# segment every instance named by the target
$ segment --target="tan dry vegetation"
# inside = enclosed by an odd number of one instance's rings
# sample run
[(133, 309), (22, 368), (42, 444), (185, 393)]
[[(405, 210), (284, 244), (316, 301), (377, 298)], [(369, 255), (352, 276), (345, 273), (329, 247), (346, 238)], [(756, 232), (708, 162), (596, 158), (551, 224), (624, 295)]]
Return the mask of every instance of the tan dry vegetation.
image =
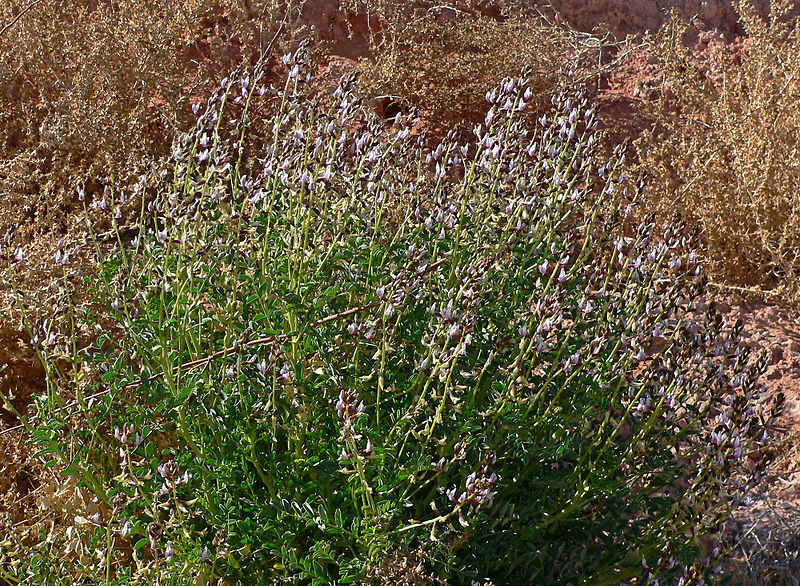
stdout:
[(229, 70), (269, 50), (278, 55), (307, 30), (297, 24), (304, 2), (215, 2), (204, 0), (182, 0), (175, 2), (84, 0), (73, 2), (34, 2), (24, 5), (14, 0), (0, 5), (0, 76), (4, 81), (0, 95), (0, 134), (1, 228), (15, 224), (38, 235), (53, 231), (64, 234), (72, 228), (68, 212), (74, 207), (74, 192), (77, 181), (90, 178), (89, 189), (99, 190), (110, 178), (123, 187), (138, 174), (167, 155), (175, 134), (188, 129), (192, 123), (191, 102), (201, 101)]
[(784, 0), (773, 3), (770, 18), (765, 21), (748, 1), (735, 3), (748, 37), (741, 43), (717, 44), (709, 69), (700, 69), (682, 43), (687, 24), (674, 17), (652, 40), (653, 53), (660, 58), (665, 80), (665, 99), (672, 107), (663, 107), (659, 123), (636, 143), (640, 168), (649, 179), (650, 205), (665, 215), (677, 212), (702, 226), (706, 245), (705, 267), (713, 282), (722, 288), (761, 294), (773, 301), (787, 302), (796, 307), (800, 299), (800, 115), (797, 105), (800, 94), (800, 27), (788, 18), (792, 4)]
[(608, 40), (578, 32), (563, 22), (557, 22), (527, 2), (508, 0), (490, 5), (460, 1), (445, 3), (377, 0), (371, 3), (374, 18), (385, 24), (370, 36), (371, 58), (361, 59), (361, 80), (363, 91), (370, 97), (417, 107), (431, 129), (445, 128), (459, 121), (476, 123), (482, 120), (486, 105), (486, 93), (505, 77), (517, 75), (523, 66), (530, 66), (538, 74), (533, 83), (534, 95), (529, 111), (531, 118), (546, 107), (555, 87), (564, 82), (563, 71), (581, 75), (570, 82), (576, 85), (597, 81), (599, 73), (609, 65), (602, 62), (603, 49), (610, 54)]

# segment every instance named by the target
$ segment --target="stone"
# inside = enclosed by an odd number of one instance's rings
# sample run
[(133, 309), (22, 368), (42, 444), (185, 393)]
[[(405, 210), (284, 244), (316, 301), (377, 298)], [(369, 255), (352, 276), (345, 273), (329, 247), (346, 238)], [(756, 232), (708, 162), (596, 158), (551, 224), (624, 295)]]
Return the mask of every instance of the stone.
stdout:
[(775, 380), (779, 379), (783, 376), (783, 372), (781, 368), (777, 367), (776, 367), (769, 370), (766, 378), (769, 380)]

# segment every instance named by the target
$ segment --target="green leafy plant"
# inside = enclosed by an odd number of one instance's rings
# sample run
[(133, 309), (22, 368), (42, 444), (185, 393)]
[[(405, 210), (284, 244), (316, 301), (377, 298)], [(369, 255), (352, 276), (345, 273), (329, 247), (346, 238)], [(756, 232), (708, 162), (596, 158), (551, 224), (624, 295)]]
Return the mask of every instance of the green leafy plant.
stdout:
[[(490, 110), (465, 141), (455, 129), (434, 149), (410, 132), (414, 119), (402, 116), (391, 126), (362, 114), (353, 75), (344, 79), (329, 110), (322, 112), (302, 96), (309, 56), (305, 45), (284, 59), (291, 72), (282, 90), (262, 86), (261, 69), (227, 78), (199, 115), (196, 130), (177, 144), (172, 174), (141, 179), (158, 187), (155, 201), (142, 204), (135, 235), (121, 233), (116, 210), (129, 197), (112, 189), (85, 202), (87, 217), (111, 222), (115, 244), (95, 238), (94, 306), (81, 315), (65, 307), (74, 333), (62, 339), (45, 324), (27, 324), (48, 373), (48, 392), (38, 400), (36, 417), (24, 420), (40, 454), (95, 496), (96, 513), (78, 529), (73, 551), (95, 561), (81, 566), (85, 582), (184, 583), (222, 578), (231, 583), (357, 583), (397, 574), (390, 551), (416, 557), (431, 583), (619, 582), (667, 577), (698, 583), (712, 572), (725, 544), (708, 547), (769, 460), (757, 382), (763, 364), (750, 362), (738, 326), (727, 327), (711, 306), (704, 315), (697, 304), (703, 289), (695, 254), (696, 236), (677, 224), (632, 223), (639, 192), (623, 178), (623, 156), (601, 163), (594, 137), (595, 114), (584, 98), (566, 89), (553, 99), (553, 109), (530, 128), (518, 117), (532, 97), (529, 69), (487, 94)], [(261, 134), (248, 124), (250, 108), (275, 95), (280, 103), (273, 125)], [(26, 259), (8, 235), (4, 244), (11, 270)], [(70, 250), (58, 254), (69, 288)], [(619, 212), (604, 218), (609, 198), (622, 202)], [(93, 332), (92, 343), (77, 343), (85, 332)]]

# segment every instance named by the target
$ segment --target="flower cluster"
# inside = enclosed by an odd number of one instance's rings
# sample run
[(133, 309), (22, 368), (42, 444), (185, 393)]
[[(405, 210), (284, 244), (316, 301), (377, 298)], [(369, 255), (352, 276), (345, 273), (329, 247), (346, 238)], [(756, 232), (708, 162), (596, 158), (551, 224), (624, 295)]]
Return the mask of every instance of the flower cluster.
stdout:
[(369, 456), (374, 450), (371, 442), (368, 438), (365, 447), (361, 450), (357, 450), (356, 445), (362, 439), (362, 435), (356, 432), (355, 425), (356, 421), (364, 415), (366, 410), (363, 400), (359, 399), (358, 395), (353, 389), (342, 389), (335, 404), (335, 410), (342, 426), (340, 433), (339, 440), (343, 445), (339, 459), (341, 461), (355, 457), (359, 454)]
[(173, 493), (181, 486), (188, 484), (191, 478), (191, 474), (186, 470), (181, 476), (179, 464), (173, 460), (158, 465), (157, 470), (164, 481), (160, 494), (164, 495)]
[(498, 476), (492, 470), (497, 459), (495, 454), (490, 453), (483, 460), (479, 471), (470, 473), (465, 482), (463, 491), (456, 497), (457, 489), (453, 487), (445, 492), (450, 502), (454, 504), (454, 511), (457, 511), (459, 520), (462, 524), (467, 525), (467, 517), (475, 516), (478, 512), (490, 509), (494, 502), (494, 487), (498, 480)]

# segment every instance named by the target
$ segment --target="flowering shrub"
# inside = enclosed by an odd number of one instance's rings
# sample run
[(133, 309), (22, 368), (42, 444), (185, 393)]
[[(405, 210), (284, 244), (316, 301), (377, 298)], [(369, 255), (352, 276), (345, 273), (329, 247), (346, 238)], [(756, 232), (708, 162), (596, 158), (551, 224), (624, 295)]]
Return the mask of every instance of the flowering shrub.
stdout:
[[(226, 79), (175, 151), (172, 176), (141, 180), (158, 187), (156, 200), (142, 204), (134, 237), (125, 236), (115, 210), (125, 195), (110, 189), (104, 200), (85, 201), (88, 216), (112, 222), (115, 248), (96, 238), (95, 308), (73, 318), (73, 337), (51, 336), (47, 324), (28, 324), (47, 371), (49, 387), (28, 427), (44, 455), (96, 495), (96, 516), (70, 533), (85, 581), (196, 583), (197, 577), (229, 583), (355, 583), (397, 573), (395, 552), (417, 559), (429, 581), (514, 583), (579, 581), (613, 583), (662, 577), (697, 583), (713, 571), (725, 543), (715, 541), (730, 510), (739, 504), (767, 463), (765, 426), (770, 414), (759, 413), (757, 378), (763, 365), (750, 362), (738, 328), (726, 326), (711, 306), (704, 316), (697, 303), (702, 290), (692, 234), (680, 226), (632, 221), (638, 192), (624, 180), (622, 155), (602, 163), (594, 139), (595, 113), (582, 97), (563, 91), (533, 129), (518, 120), (531, 95), (529, 69), (488, 94), (489, 112), (465, 142), (454, 131), (433, 150), (412, 134), (409, 118), (388, 126), (361, 113), (353, 76), (344, 80), (326, 113), (301, 97), (309, 55), (305, 46), (285, 59), (292, 71), (283, 90), (262, 87), (259, 71)], [(265, 136), (248, 126), (248, 111), (259, 99), (279, 99), (279, 113)], [(610, 197), (623, 202), (620, 212), (606, 217)], [(25, 254), (6, 242), (9, 264)], [(59, 254), (69, 287), (69, 250)], [(80, 344), (85, 327), (95, 333), (92, 344)]]

